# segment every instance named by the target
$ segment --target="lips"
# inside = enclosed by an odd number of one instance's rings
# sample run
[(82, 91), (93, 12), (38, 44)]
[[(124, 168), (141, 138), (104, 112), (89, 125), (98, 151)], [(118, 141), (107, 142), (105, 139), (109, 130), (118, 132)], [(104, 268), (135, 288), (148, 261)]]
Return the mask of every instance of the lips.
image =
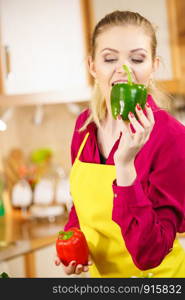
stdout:
[(129, 81), (125, 80), (117, 80), (113, 82), (112, 81), (112, 86), (114, 86), (116, 84), (123, 83), (127, 83)]

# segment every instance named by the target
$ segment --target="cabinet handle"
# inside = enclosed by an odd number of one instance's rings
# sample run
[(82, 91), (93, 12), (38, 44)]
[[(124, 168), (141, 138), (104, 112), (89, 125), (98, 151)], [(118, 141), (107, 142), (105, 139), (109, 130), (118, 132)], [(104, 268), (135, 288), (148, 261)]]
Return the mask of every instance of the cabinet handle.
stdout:
[(5, 47), (5, 57), (6, 71), (6, 77), (7, 79), (10, 74), (11, 72), (11, 63), (10, 54), (10, 50), (9, 46), (5, 46), (4, 49)]

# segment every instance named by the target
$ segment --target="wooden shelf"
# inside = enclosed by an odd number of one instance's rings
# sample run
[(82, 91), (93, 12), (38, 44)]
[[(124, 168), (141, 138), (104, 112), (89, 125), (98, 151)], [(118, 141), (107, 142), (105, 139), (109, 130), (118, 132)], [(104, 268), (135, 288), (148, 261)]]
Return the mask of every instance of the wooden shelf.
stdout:
[[(68, 103), (73, 102), (77, 103), (89, 101), (91, 97), (91, 91), (89, 87), (89, 90), (84, 90), (84, 94), (82, 90), (82, 92), (78, 99), (74, 99), (73, 96), (69, 97), (66, 93), (60, 92), (37, 93), (31, 94), (9, 95), (0, 95), (0, 106), (5, 107), (27, 106), (36, 105), (46, 104), (51, 104)], [(157, 83), (161, 89), (162, 89), (168, 93), (174, 93), (185, 94), (185, 84), (184, 84), (179, 80), (170, 80), (168, 81), (158, 81)]]
[(185, 94), (185, 86), (180, 80), (176, 79), (176, 80), (162, 81), (158, 81), (157, 84), (160, 88), (168, 93), (173, 94)]
[(76, 89), (72, 87), (70, 91), (65, 91), (38, 93), (27, 94), (13, 95), (3, 94), (5, 95), (0, 95), (0, 106), (6, 107), (9, 106), (13, 107), (14, 106), (23, 106), (32, 105), (49, 104), (68, 103), (72, 102), (75, 103), (88, 101), (90, 99), (91, 89), (90, 87), (85, 88), (80, 90), (75, 93)]

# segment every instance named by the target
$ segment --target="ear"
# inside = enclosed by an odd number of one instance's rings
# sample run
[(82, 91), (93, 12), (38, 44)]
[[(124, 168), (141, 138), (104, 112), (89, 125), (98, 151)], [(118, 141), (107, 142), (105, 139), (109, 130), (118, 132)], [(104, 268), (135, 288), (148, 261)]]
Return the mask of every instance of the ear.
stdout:
[(95, 64), (91, 56), (88, 56), (88, 69), (90, 73), (94, 78), (95, 80), (96, 78), (96, 73)]
[(156, 72), (157, 71), (159, 67), (160, 59), (157, 55), (154, 60), (153, 67), (153, 72)]

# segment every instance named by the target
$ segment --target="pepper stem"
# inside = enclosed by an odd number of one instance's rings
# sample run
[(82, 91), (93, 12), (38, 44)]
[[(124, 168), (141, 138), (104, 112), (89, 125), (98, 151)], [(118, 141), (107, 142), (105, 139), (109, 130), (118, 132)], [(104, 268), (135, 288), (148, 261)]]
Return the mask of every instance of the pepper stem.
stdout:
[(130, 84), (132, 84), (132, 80), (131, 73), (127, 65), (124, 64), (123, 67), (124, 70), (126, 71), (128, 80), (128, 84), (132, 85)]
[(70, 239), (73, 235), (75, 233), (73, 231), (69, 231), (65, 232), (66, 231), (60, 231), (59, 234), (59, 239), (66, 240)]

